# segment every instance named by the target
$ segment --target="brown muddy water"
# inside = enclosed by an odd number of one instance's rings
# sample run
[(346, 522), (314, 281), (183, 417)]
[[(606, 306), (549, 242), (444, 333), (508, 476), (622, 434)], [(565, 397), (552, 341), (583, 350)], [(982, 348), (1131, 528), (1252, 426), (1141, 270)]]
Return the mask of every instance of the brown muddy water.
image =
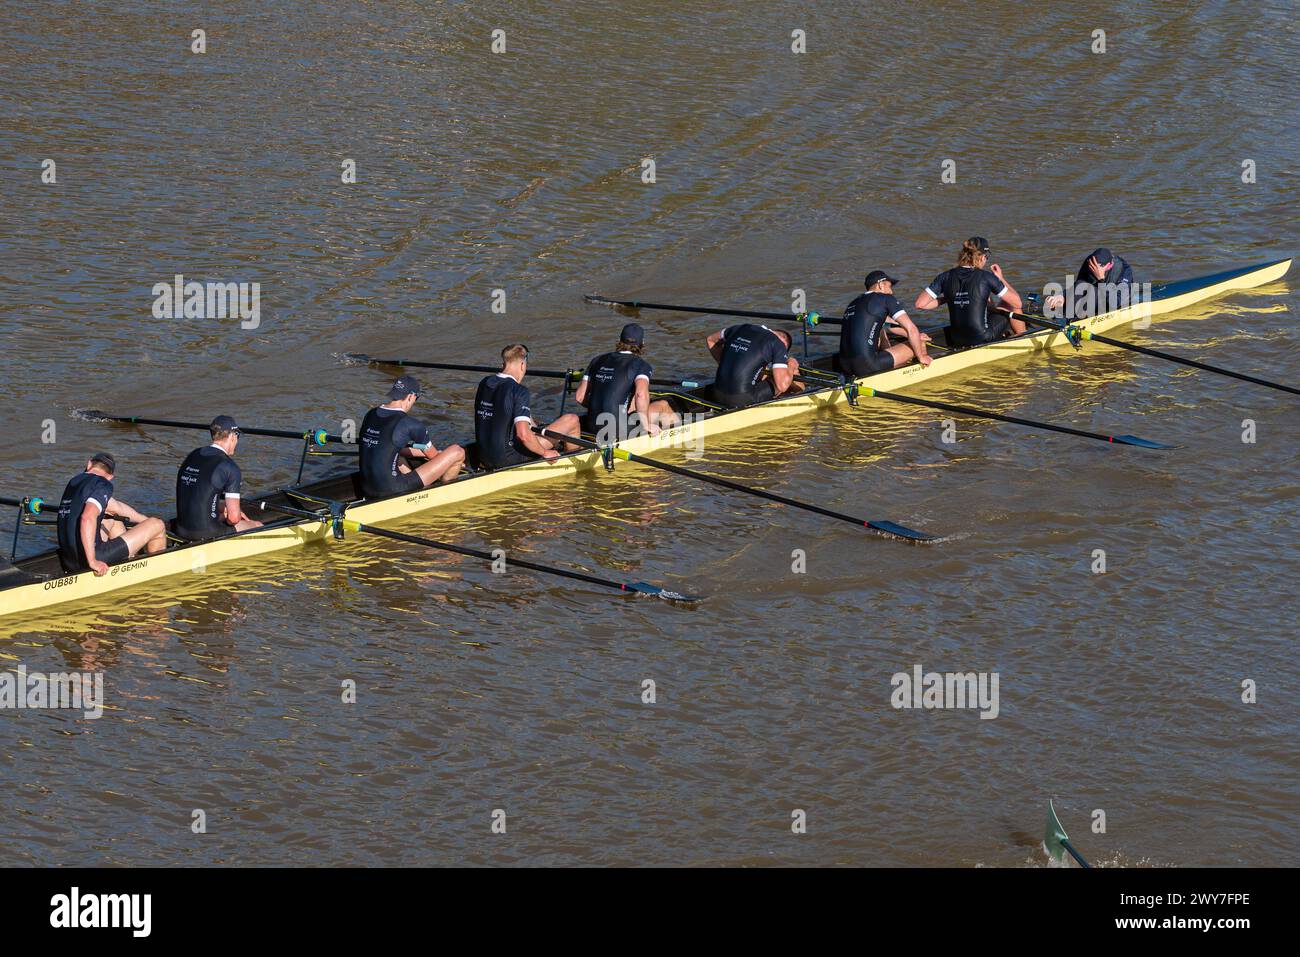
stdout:
[[(9, 670), (103, 672), (105, 715), (19, 710), (0, 713), (0, 859), (7, 864), (717, 864), (1037, 866), (1048, 797), (1082, 851), (1103, 865), (1290, 865), (1300, 845), (1296, 703), (1296, 423), (1293, 398), (1089, 344), (1081, 352), (1033, 356), (936, 383), (923, 394), (1087, 429), (1173, 441), (1181, 450), (1154, 454), (964, 418), (950, 444), (938, 411), (875, 406), (712, 439), (691, 466), (838, 509), (944, 532), (949, 540), (923, 549), (632, 466), (404, 519), (402, 530), (710, 596), (693, 610), (522, 573), (502, 577), (464, 560), (376, 539), (305, 549), (0, 624), (0, 658)], [(248, 425), (333, 428), (378, 400), (392, 373), (340, 364), (342, 351), (485, 365), (507, 341), (527, 341), (540, 368), (578, 366), (611, 346), (622, 317), (583, 303), (582, 294), (787, 310), (796, 287), (827, 314), (844, 308), (870, 267), (898, 272), (906, 303), (978, 232), (1022, 291), (1059, 279), (1097, 244), (1112, 246), (1148, 281), (1180, 279), (1296, 252), (1299, 123), (1295, 5), (1137, 2), (1123, 9), (951, 3), (268, 3), (184, 13), (168, 4), (82, 4), (51, 15), (9, 5), (0, 10), (5, 79), (0, 137), (0, 495), (56, 494), (93, 448), (118, 454), (120, 496), (145, 512), (168, 513), (177, 465), (197, 435), (71, 420), (80, 406), (184, 420), (231, 412)], [(1294, 384), (1300, 280), (1290, 280), (1202, 305), (1117, 336)], [(261, 283), (261, 322), (153, 317), (151, 287), (174, 276)], [(894, 709), (890, 676), (922, 669), (998, 674), (999, 711)], [(660, 375), (707, 376), (702, 338), (722, 320), (644, 312), (649, 357)], [(469, 437), (474, 375), (433, 374), (419, 408), (443, 442)], [(294, 444), (248, 437), (239, 452), (249, 490), (283, 486), (297, 470)], [(558, 408), (556, 389), (535, 384), (542, 415)], [(47, 539), (25, 531), (24, 554)]]

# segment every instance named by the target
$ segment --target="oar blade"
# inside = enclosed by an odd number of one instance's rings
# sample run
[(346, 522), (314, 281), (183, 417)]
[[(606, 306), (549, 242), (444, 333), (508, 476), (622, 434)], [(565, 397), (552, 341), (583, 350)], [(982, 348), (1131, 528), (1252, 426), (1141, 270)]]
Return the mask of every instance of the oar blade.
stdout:
[(654, 596), (670, 602), (692, 604), (703, 601), (705, 596), (691, 595), (669, 590), (646, 582), (634, 582), (626, 586), (629, 590), (639, 593)]
[(102, 410), (94, 409), (76, 409), (70, 415), (71, 418), (90, 422), (105, 422), (110, 421), (114, 418)]
[(1058, 819), (1051, 798), (1049, 804), (1044, 838), (1043, 842), (1047, 852), (1051, 859), (1058, 862), (1063, 861), (1066, 851), (1062, 842), (1069, 839)]
[(932, 542), (939, 541), (941, 537), (918, 531), (887, 520), (879, 520), (863, 523), (869, 528), (905, 540), (917, 542)]
[(1156, 442), (1132, 435), (1124, 435), (1112, 436), (1112, 441), (1116, 443), (1157, 450), (1175, 450), (1183, 447), (1172, 445)]

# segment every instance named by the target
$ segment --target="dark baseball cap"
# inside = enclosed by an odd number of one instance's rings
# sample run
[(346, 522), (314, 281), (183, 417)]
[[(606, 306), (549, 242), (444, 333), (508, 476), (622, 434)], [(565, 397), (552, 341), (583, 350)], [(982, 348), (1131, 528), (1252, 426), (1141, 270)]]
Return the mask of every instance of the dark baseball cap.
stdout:
[(628, 342), (639, 345), (643, 343), (644, 339), (644, 329), (638, 324), (634, 323), (630, 323), (624, 326), (620, 334), (620, 341)]
[(411, 375), (403, 375), (397, 378), (387, 394), (389, 400), (400, 400), (405, 398), (409, 395), (418, 395), (421, 390), (417, 379)]
[(1105, 266), (1113, 262), (1113, 256), (1110, 250), (1104, 247), (1099, 247), (1091, 254), (1091, 258), (1095, 258), (1097, 262), (1100, 266)]
[(865, 288), (869, 288), (878, 282), (885, 280), (897, 284), (900, 280), (884, 271), (879, 269), (869, 272), (866, 276), (864, 282)]
[(977, 246), (975, 247), (982, 253), (988, 253), (990, 250), (990, 246), (988, 240), (981, 236), (973, 236), (967, 241)]
[(221, 431), (234, 432), (238, 433), (240, 430), (234, 418), (227, 415), (219, 415), (214, 418), (210, 424), (210, 431), (214, 433)]

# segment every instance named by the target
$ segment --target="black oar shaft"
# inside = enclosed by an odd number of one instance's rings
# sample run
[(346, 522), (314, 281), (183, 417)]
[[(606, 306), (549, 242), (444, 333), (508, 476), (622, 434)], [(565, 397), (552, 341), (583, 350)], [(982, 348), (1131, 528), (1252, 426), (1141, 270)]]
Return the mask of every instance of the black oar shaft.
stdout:
[[(616, 457), (731, 490), (747, 494), (863, 527), (914, 540), (933, 540), (937, 537), (888, 523), (872, 521), (849, 515), (759, 489), (636, 454), (614, 447), (611, 452)], [(544, 429), (537, 429), (539, 433), (549, 438), (597, 451), (603, 450), (598, 444), (580, 437), (570, 436)]]
[[(1026, 419), (971, 407), (888, 392), (868, 387), (862, 390), (866, 395), (919, 406), (933, 408), (958, 414), (984, 418), (1116, 444), (1135, 444), (1130, 442), (1131, 436), (1112, 436), (1035, 420)], [(1163, 447), (1156, 443), (1149, 443), (1144, 440), (1141, 447)]]
[[(682, 595), (640, 583), (624, 583), (522, 559), (508, 557), (507, 564), (551, 575), (617, 590), (626, 593), (645, 593), (658, 594), (671, 600), (696, 601), (699, 597)], [(479, 559), (491, 563), (497, 561), (499, 556), (482, 550), (461, 546), (365, 524), (340, 516), (338, 520), (344, 530), (367, 533), (381, 537)], [(333, 520), (333, 516), (263, 501), (259, 507), (301, 518), (326, 522)]]
[[(1200, 370), (1209, 372), (1300, 396), (1300, 389), (1195, 360), (1095, 333), (1083, 327), (1077, 327), (1083, 338)], [(1066, 325), (1023, 313), (1008, 312), (1008, 315), (1041, 327), (1062, 331), (1066, 331)]]
[[(591, 303), (614, 305), (635, 309), (648, 309), (689, 313), (784, 321), (803, 322), (805, 314), (786, 313), (771, 311), (745, 310), (709, 307), (656, 303), (626, 300), (616, 300), (598, 296), (589, 295), (584, 298)], [(818, 317), (818, 324), (840, 324), (840, 319)]]
[[(85, 410), (81, 414), (85, 419), (100, 420), (133, 425), (165, 427), (209, 431), (210, 424), (131, 416), (119, 416), (111, 415), (95, 410)], [(239, 431), (243, 434), (302, 440), (318, 434), (312, 431), (299, 431), (246, 427), (240, 426)], [(325, 433), (320, 433), (325, 441), (348, 444), (342, 436)]]
[[(362, 354), (347, 354), (348, 359), (373, 365), (388, 365), (400, 367), (436, 369), (447, 371), (461, 371), (486, 374), (498, 373), (502, 371), (500, 367), (483, 366), (452, 363), (441, 363), (411, 360), (377, 358)], [(583, 370), (558, 371), (554, 370), (542, 370), (529, 367), (525, 374), (529, 376), (577, 381), (582, 379)], [(688, 388), (698, 388), (709, 380), (700, 381), (660, 378), (651, 378), (650, 385)]]
[(1083, 868), (1090, 870), (1091, 866), (1073, 846), (1067, 838), (1062, 837), (1059, 842)]

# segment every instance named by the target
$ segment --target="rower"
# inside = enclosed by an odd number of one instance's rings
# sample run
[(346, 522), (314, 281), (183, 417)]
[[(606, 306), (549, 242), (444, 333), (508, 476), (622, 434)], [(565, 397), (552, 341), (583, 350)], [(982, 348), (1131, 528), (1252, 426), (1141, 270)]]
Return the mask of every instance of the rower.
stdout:
[(368, 411), (363, 419), (359, 435), (359, 468), (362, 494), (372, 499), (411, 493), (428, 487), (437, 482), (446, 483), (458, 477), (465, 459), (465, 451), (460, 445), (452, 444), (440, 451), (432, 444), (427, 426), (409, 414), (420, 393), (420, 385), (413, 375), (401, 375), (394, 383), (384, 404)]
[(116, 463), (112, 454), (100, 452), (91, 456), (83, 472), (72, 479), (64, 489), (57, 515), (58, 555), (64, 571), (73, 573), (91, 570), (97, 578), (105, 575), (112, 566), (134, 557), (143, 547), (149, 555), (161, 552), (166, 548), (166, 530), (162, 519), (146, 516), (113, 497)]
[(671, 405), (665, 400), (651, 401), (649, 390), (653, 367), (642, 357), (644, 331), (639, 324), (629, 323), (623, 329), (615, 351), (602, 354), (591, 360), (575, 393), (576, 401), (588, 409), (580, 421), (582, 432), (594, 435), (599, 444), (607, 444), (628, 438), (630, 426), (629, 412), (635, 412), (639, 425), (651, 436), (657, 435), (662, 428), (676, 425), (679, 420)]
[[(1133, 300), (1134, 275), (1131, 267), (1123, 258), (1114, 256), (1108, 248), (1099, 247), (1083, 262), (1074, 281), (1074, 292), (1070, 319), (1083, 318), (1128, 306)], [(1045, 311), (1050, 315), (1065, 304), (1065, 295), (1048, 296), (1043, 303)]]
[(188, 541), (205, 540), (262, 526), (262, 522), (246, 517), (241, 508), (241, 470), (233, 459), (241, 432), (235, 420), (228, 415), (218, 415), (210, 424), (211, 444), (194, 450), (184, 460), (178, 471), (176, 487), (177, 511), (174, 529), (177, 536)]
[[(527, 369), (528, 349), (523, 344), (511, 344), (501, 350), (502, 371), (484, 377), (479, 384), (475, 399), (476, 446), (479, 463), (485, 468), (495, 470), (539, 459), (554, 460), (559, 456), (556, 443), (535, 433), (530, 390), (521, 383)], [(566, 435), (577, 436), (582, 427), (577, 414), (565, 413), (546, 428)]]
[(733, 408), (746, 406), (802, 391), (803, 385), (794, 378), (799, 372), (798, 359), (788, 354), (793, 341), (788, 333), (751, 322), (730, 326), (710, 335), (706, 341), (708, 349), (718, 363), (718, 370), (712, 387), (714, 399), (722, 405)]
[(919, 309), (933, 309), (943, 302), (948, 304), (950, 323), (946, 330), (948, 345), (959, 348), (985, 344), (1005, 337), (1009, 333), (1019, 335), (1025, 331), (1025, 323), (1000, 312), (990, 313), (990, 304), (1019, 312), (1022, 308), (1021, 298), (1004, 276), (999, 266), (994, 264), (985, 269), (990, 248), (986, 238), (975, 236), (964, 242), (956, 267), (939, 274), (931, 284), (918, 295), (914, 305)]
[[(864, 279), (866, 292), (856, 297), (845, 310), (842, 321), (839, 352), (833, 357), (833, 370), (855, 378), (896, 368), (915, 359), (927, 367), (932, 360), (925, 348), (929, 337), (921, 333), (893, 294), (893, 286), (898, 280), (881, 270), (872, 270)], [(887, 328), (891, 322), (900, 327), (907, 337), (907, 343), (889, 344)]]

